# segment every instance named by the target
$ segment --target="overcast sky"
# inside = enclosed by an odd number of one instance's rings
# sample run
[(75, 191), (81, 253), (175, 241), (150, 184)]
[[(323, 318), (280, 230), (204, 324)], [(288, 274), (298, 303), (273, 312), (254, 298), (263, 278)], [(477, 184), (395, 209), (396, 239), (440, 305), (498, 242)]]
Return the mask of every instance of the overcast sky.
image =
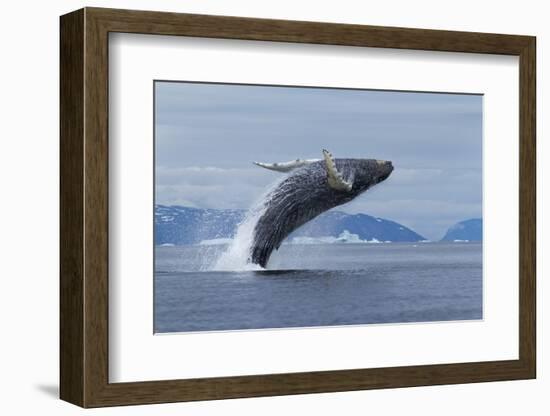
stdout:
[(163, 82), (155, 82), (156, 115), (155, 130), (156, 170), (156, 202), (160, 204), (212, 208), (249, 208), (267, 186), (282, 174), (253, 166), (252, 161), (278, 162), (301, 158), (320, 158), (323, 147), (330, 150), (336, 158), (370, 158), (392, 160), (395, 169), (389, 179), (347, 204), (335, 209), (351, 213), (363, 213), (397, 221), (433, 240), (441, 238), (449, 226), (458, 221), (482, 216), (482, 95), (412, 93), (380, 91)]

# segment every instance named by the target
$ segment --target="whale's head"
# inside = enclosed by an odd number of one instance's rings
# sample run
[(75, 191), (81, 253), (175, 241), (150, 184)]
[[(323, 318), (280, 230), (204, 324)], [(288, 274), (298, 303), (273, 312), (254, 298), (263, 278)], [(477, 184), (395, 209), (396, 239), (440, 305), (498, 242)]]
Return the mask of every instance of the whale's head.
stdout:
[(350, 166), (350, 173), (348, 174), (353, 184), (353, 189), (362, 192), (387, 179), (391, 174), (394, 168), (391, 161), (372, 159), (344, 159), (343, 162), (344, 167), (341, 169), (345, 171), (346, 161)]

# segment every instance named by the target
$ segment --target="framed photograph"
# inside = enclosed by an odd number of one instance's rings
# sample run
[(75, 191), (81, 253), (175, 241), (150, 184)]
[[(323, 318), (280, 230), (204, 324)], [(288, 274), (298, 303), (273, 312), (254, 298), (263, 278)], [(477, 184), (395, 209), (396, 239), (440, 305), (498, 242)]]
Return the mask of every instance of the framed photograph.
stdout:
[(535, 290), (536, 207), (535, 180), (535, 37), (92, 8), (84, 8), (61, 17), (61, 147), (60, 398), (83, 407), (92, 407), (526, 379), (536, 377)]

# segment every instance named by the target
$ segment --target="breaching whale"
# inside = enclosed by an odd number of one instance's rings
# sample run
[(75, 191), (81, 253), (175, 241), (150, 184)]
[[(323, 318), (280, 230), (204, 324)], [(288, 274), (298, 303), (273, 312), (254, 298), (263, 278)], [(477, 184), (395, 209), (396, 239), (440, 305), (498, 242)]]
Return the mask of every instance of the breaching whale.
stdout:
[(264, 210), (254, 228), (249, 262), (265, 268), (274, 249), (278, 249), (285, 238), (294, 230), (331, 208), (347, 203), (373, 186), (387, 179), (393, 170), (392, 162), (373, 159), (335, 159), (329, 151), (323, 149), (323, 159), (299, 159), (287, 162), (270, 164), (266, 163), (254, 162), (258, 166), (275, 171), (289, 173), (288, 177), (281, 181), (278, 186), (266, 196)]

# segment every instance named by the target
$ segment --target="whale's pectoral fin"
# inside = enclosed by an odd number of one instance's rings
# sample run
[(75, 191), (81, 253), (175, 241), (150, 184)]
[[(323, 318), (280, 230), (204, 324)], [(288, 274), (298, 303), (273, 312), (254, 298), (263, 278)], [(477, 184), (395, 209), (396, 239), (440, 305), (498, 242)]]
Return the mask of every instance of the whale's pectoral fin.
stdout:
[(294, 169), (316, 162), (321, 159), (297, 159), (292, 161), (276, 163), (272, 163), (252, 162), (256, 165), (270, 170), (281, 172), (288, 172)]
[(327, 174), (327, 178), (329, 186), (334, 189), (340, 191), (345, 191), (349, 192), (352, 188), (352, 183), (345, 180), (342, 175), (337, 169), (332, 155), (328, 150), (323, 149), (323, 154), (326, 165)]

